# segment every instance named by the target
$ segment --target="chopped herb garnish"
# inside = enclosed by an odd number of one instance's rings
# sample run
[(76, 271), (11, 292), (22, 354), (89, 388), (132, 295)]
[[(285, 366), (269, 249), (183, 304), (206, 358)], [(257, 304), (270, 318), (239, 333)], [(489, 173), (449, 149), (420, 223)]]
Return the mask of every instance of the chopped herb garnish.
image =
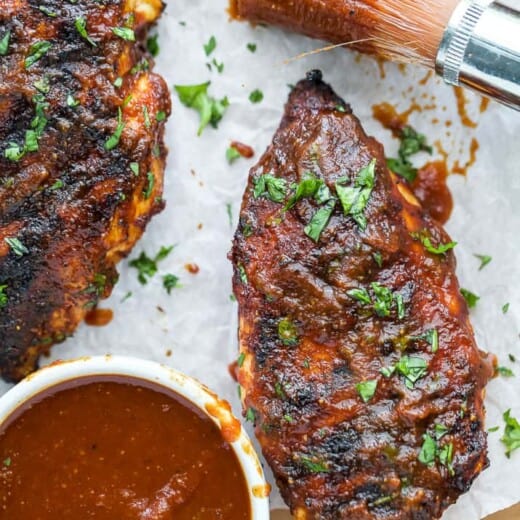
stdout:
[(239, 274), (240, 279), (243, 284), (247, 284), (248, 283), (248, 279), (247, 274), (243, 265), (242, 264), (238, 264), (237, 267)]
[(513, 354), (509, 353), (511, 354), (508, 354), (508, 356), (511, 362), (515, 363), (516, 362), (516, 358)]
[(517, 419), (511, 416), (510, 409), (503, 414), (503, 418), (506, 424), (503, 437), (500, 439), (506, 448), (506, 456), (509, 458), (512, 452), (519, 448), (520, 448), (520, 424)]
[(113, 83), (114, 87), (119, 88), (122, 86), (123, 82), (123, 78), (121, 77), (117, 77), (115, 81)]
[(241, 352), (237, 359), (237, 365), (240, 369), (242, 367), (245, 360), (246, 356), (244, 352)]
[(146, 41), (146, 47), (148, 51), (153, 57), (157, 57), (160, 51), (160, 47), (158, 41), (158, 34), (154, 34), (154, 35), (148, 37)]
[(435, 423), (434, 428), (435, 433), (434, 435), (436, 440), (440, 440), (443, 436), (447, 434), (449, 430), (446, 426), (440, 423)]
[(229, 164), (231, 164), (236, 160), (241, 157), (240, 153), (233, 147), (231, 146), (227, 148), (226, 153), (226, 158)]
[(232, 302), (236, 302), (237, 300), (235, 295), (234, 294), (230, 294), (229, 296), (229, 300)]
[(147, 284), (150, 278), (152, 278), (157, 272), (158, 268), (157, 264), (169, 255), (173, 249), (174, 246), (165, 247), (163, 246), (154, 258), (149, 258), (143, 250), (139, 257), (130, 261), (129, 266), (138, 269), (138, 279), (141, 284)]
[(481, 261), (480, 262), (479, 270), (481, 270), (492, 261), (492, 257), (488, 255), (483, 255), (475, 254), (472, 256), (474, 256)]
[(8, 299), (7, 295), (5, 291), (6, 290), (8, 286), (5, 284), (0, 284), (0, 309), (6, 306), (8, 301)]
[(126, 27), (116, 27), (112, 29), (113, 33), (124, 40), (134, 42), (135, 40), (135, 34), (133, 30), (133, 29)]
[(263, 100), (264, 94), (263, 96), (263, 92), (258, 89), (254, 89), (250, 94), (249, 97), (249, 101), (254, 104), (259, 103)]
[(376, 282), (371, 283), (371, 287), (375, 295), (374, 300), (374, 309), (379, 316), (384, 317), (389, 315), (394, 301), (394, 299), (392, 291), (386, 287)]
[(223, 72), (224, 68), (224, 63), (222, 62), (219, 63), (215, 58), (212, 61), (212, 63), (220, 74)]
[(3, 461), (3, 466), (6, 467), (10, 467), (10, 466), (12, 462), (12, 461), (10, 457), (6, 457)]
[(470, 309), (475, 307), (480, 297), (474, 293), (464, 288), (461, 288), (460, 291), (461, 294), (464, 298), (467, 304)]
[(49, 78), (48, 76), (43, 76), (43, 77), (35, 81), (33, 85), (39, 92), (43, 94), (47, 94), (48, 93), (50, 89), (50, 85)]
[(372, 256), (377, 265), (381, 268), (383, 263), (382, 255), (381, 253), (376, 251), (376, 252), (373, 253)]
[(12, 161), (17, 161), (21, 159), (24, 155), (25, 154), (25, 150), (16, 143), (10, 142), (4, 152), (4, 156), (8, 159)]
[(120, 301), (122, 303), (127, 300), (132, 296), (132, 291), (128, 291), (123, 297)]
[(143, 105), (142, 109), (143, 113), (144, 121), (145, 128), (148, 129), (151, 127), (151, 123), (147, 106), (145, 105)]
[(230, 203), (226, 203), (226, 210), (230, 227), (232, 227), (233, 223), (232, 204)]
[(428, 466), (433, 466), (435, 462), (435, 459), (437, 451), (437, 446), (436, 442), (428, 433), (423, 436), (423, 444), (419, 453), (418, 460), (422, 463)]
[(502, 306), (502, 310), (503, 314), (506, 314), (508, 312), (510, 305), (509, 301), (508, 303), (506, 303)]
[[(318, 198), (318, 194), (321, 188), (326, 187), (323, 180), (316, 178), (312, 173), (308, 172), (303, 176), (301, 181), (297, 184), (295, 192), (289, 199), (284, 209), (285, 210), (290, 210), (300, 199), (314, 197)], [(322, 203), (329, 199), (330, 199), (330, 191), (325, 199), (326, 200), (317, 201)]]
[(432, 147), (426, 144), (426, 139), (424, 135), (417, 133), (415, 129), (410, 126), (405, 126), (401, 131), (400, 137), (401, 141), (398, 153), (398, 158), (387, 158), (387, 165), (390, 170), (411, 182), (417, 177), (417, 170), (410, 161), (409, 157), (421, 151), (425, 151), (430, 154), (432, 153)]
[(256, 417), (255, 412), (253, 408), (249, 407), (246, 412), (246, 416), (245, 417), (246, 421), (248, 421), (254, 424), (255, 423), (255, 419)]
[(155, 177), (152, 172), (147, 172), (147, 184), (144, 190), (143, 191), (143, 196), (146, 200), (147, 199), (149, 198), (153, 190), (155, 183)]
[(246, 48), (252, 53), (256, 52), (257, 48), (257, 44), (255, 43), (247, 43)]
[(361, 230), (365, 230), (367, 223), (364, 212), (374, 186), (375, 180), (375, 172), (376, 160), (372, 159), (369, 164), (360, 170), (357, 174), (352, 186), (344, 186), (345, 179), (339, 179), (336, 183), (336, 191), (342, 206), (345, 215), (350, 215), (356, 222)]
[(116, 147), (119, 143), (121, 136), (125, 126), (122, 116), (122, 112), (120, 107), (118, 107), (118, 123), (116, 129), (106, 142), (104, 146), (107, 151), (111, 150)]
[(396, 369), (395, 365), (391, 365), (393, 366), (386, 367), (382, 367), (380, 370), (380, 372), (384, 377), (389, 378), (392, 376)]
[(199, 112), (200, 119), (200, 123), (197, 135), (200, 136), (205, 127), (209, 124), (214, 128), (217, 128), (218, 124), (222, 118), (229, 103), (227, 97), (218, 100), (208, 95), (208, 88), (211, 82), (196, 85), (175, 85), (174, 87), (182, 104)]
[(368, 381), (363, 381), (356, 384), (356, 389), (364, 402), (366, 403), (371, 400), (374, 395), (377, 388), (378, 380), (366, 380)]
[(286, 198), (287, 183), (285, 179), (275, 177), (270, 174), (263, 174), (258, 177), (253, 179), (254, 186), (253, 193), (254, 198), (264, 197), (274, 202), (281, 203)]
[(318, 241), (321, 234), (327, 225), (331, 217), (335, 207), (336, 203), (336, 199), (331, 199), (326, 202), (324, 206), (317, 210), (317, 211), (310, 220), (309, 224), (305, 226), (304, 231), (306, 235), (316, 242)]
[(335, 110), (340, 112), (345, 113), (346, 111), (345, 107), (343, 105), (339, 104), (338, 103), (335, 107)]
[(452, 465), (453, 455), (453, 443), (450, 442), (441, 447), (439, 451), (438, 450), (438, 455), (439, 463), (447, 468), (450, 475), (453, 476), (454, 472)]
[(134, 175), (137, 176), (139, 175), (139, 164), (136, 162), (131, 162), (129, 166)]
[(298, 342), (298, 334), (296, 326), (289, 318), (283, 318), (278, 324), (278, 335), (284, 345), (291, 346), (295, 346)]
[(410, 234), (414, 240), (419, 240), (423, 245), (427, 251), (433, 254), (440, 255), (446, 254), (446, 252), (454, 248), (458, 243), (454, 241), (449, 242), (445, 244), (440, 243), (438, 246), (434, 246), (431, 241), (430, 237), (427, 230), (423, 230), (419, 232), (414, 232), (410, 233)]
[(348, 295), (358, 301), (365, 304), (371, 304), (372, 301), (370, 295), (367, 290), (368, 289), (362, 288), (355, 288), (348, 291), (347, 290), (347, 295)]
[(325, 473), (329, 472), (329, 468), (325, 462), (318, 459), (314, 456), (302, 455), (300, 457), (300, 461), (305, 468), (309, 471), (313, 473)]
[(203, 46), (206, 56), (209, 56), (215, 49), (217, 45), (217, 42), (215, 36), (211, 36), (208, 42), (209, 43), (204, 44)]
[(491, 433), (498, 431), (500, 428), (499, 426), (495, 426), (493, 427), (489, 427), (487, 431)]
[(83, 17), (79, 17), (75, 19), (75, 26), (77, 30), (81, 37), (85, 39), (89, 44), (95, 47), (98, 45), (92, 40), (87, 31), (86, 26), (86, 19)]
[(44, 6), (38, 6), (38, 8), (41, 12), (50, 17), (53, 18), (57, 17), (57, 14), (46, 7)]
[(68, 94), (66, 102), (68, 107), (69, 107), (73, 108), (78, 106), (79, 104), (80, 106), (80, 101), (75, 99), (74, 98), (71, 94)]
[(52, 45), (49, 41), (38, 41), (31, 45), (29, 52), (27, 56), (24, 61), (24, 65), (26, 69), (30, 68), (34, 64), (42, 58), (48, 51)]
[(58, 179), (53, 184), (49, 189), (53, 191), (59, 189), (63, 187), (63, 185), (64, 185), (62, 180)]
[(168, 294), (171, 294), (171, 292), (174, 288), (178, 288), (182, 286), (179, 283), (179, 277), (176, 276), (172, 274), (167, 274), (162, 277), (163, 286), (166, 290)]
[(395, 370), (405, 377), (405, 384), (408, 389), (413, 389), (415, 384), (418, 380), (426, 375), (427, 371), (427, 362), (422, 358), (415, 356), (407, 356), (407, 355), (400, 358), (400, 359), (395, 366)]
[(6, 237), (4, 240), (9, 246), (15, 255), (20, 257), (24, 255), (29, 253), (29, 251), (22, 243), (18, 238), (14, 237)]
[(11, 31), (7, 30), (4, 35), (0, 40), (0, 56), (5, 56), (8, 52), (11, 33)]
[(156, 114), (155, 118), (157, 122), (161, 122), (165, 120), (166, 118), (166, 112), (164, 111), (158, 111)]
[(510, 368), (503, 366), (498, 366), (496, 369), (497, 374), (498, 374), (505, 377), (514, 377), (514, 373)]

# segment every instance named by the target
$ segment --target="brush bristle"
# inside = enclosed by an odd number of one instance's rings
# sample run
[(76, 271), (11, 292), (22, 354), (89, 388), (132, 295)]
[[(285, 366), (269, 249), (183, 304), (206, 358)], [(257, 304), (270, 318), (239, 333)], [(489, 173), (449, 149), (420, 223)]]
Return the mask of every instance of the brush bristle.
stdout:
[(445, 28), (458, 0), (299, 0), (295, 1), (283, 0), (231, 0), (230, 12), (235, 17), (249, 20), (256, 23), (265, 23), (277, 25), (317, 38), (340, 44), (396, 61), (421, 63), (432, 67)]

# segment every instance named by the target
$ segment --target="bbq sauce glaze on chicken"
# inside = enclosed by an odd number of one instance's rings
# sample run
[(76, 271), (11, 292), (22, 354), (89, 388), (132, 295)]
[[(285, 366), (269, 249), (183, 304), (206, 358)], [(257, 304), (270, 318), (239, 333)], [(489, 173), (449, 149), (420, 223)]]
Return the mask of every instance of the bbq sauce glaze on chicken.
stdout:
[(100, 298), (108, 296), (117, 278), (115, 264), (129, 252), (153, 214), (162, 209), (163, 170), (166, 153), (163, 141), (164, 122), (170, 111), (169, 91), (162, 78), (150, 72), (153, 62), (145, 47), (148, 30), (162, 12), (161, 0), (83, 0), (76, 2), (57, 0), (2, 0), (0, 7), (0, 375), (16, 381), (35, 368), (39, 354), (71, 334), (89, 309), (93, 308)]
[(493, 360), (477, 349), (464, 298), (460, 294), (451, 239), (437, 222), (424, 212), (404, 181), (388, 172), (382, 146), (366, 134), (349, 108), (314, 71), (292, 90), (280, 128), (259, 163), (251, 170), (231, 255), (234, 266), (234, 290), (238, 300), (240, 350), (238, 380), (241, 385), (245, 417), (255, 423), (255, 431), (285, 500), (299, 519), (438, 519), (487, 465), (483, 402), (484, 387), (493, 371)]

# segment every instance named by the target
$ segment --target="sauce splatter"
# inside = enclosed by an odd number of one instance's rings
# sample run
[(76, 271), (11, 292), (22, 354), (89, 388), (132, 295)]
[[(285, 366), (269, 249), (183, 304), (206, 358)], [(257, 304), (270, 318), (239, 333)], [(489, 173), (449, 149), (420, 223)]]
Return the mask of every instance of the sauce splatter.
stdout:
[(467, 162), (463, 165), (460, 164), (458, 160), (456, 160), (452, 168), (453, 173), (461, 174), (462, 175), (466, 175), (468, 168), (474, 164), (476, 160), (476, 155), (479, 148), (479, 144), (475, 137), (471, 139), (469, 154), (469, 158)]
[(466, 108), (467, 102), (464, 91), (461, 87), (455, 87), (453, 88), (457, 104), (457, 108), (460, 119), (462, 124), (467, 127), (472, 128), (477, 128), (477, 122), (475, 122), (469, 118)]
[(422, 107), (413, 101), (407, 110), (401, 113), (398, 113), (395, 107), (389, 103), (383, 102), (372, 106), (373, 117), (377, 120), (387, 129), (391, 130), (394, 137), (400, 137), (402, 129), (408, 124), (408, 119), (411, 113), (415, 111), (422, 111)]
[(236, 360), (228, 365), (228, 369), (229, 373), (234, 381), (237, 382), (238, 382), (238, 372), (239, 370), (238, 363)]
[(431, 161), (419, 169), (416, 179), (411, 184), (412, 190), (424, 209), (434, 218), (439, 222), (443, 224), (447, 221), (451, 213), (453, 206), (453, 200), (446, 182), (448, 172), (446, 160)]
[(194, 263), (188, 263), (183, 267), (191, 274), (196, 275), (200, 270), (200, 269), (198, 265)]
[(420, 80), (418, 81), (419, 85), (425, 85), (433, 75), (433, 71), (429, 70), (425, 76)]
[(480, 113), (482, 113), (486, 111), (489, 105), (490, 101), (490, 99), (486, 97), (482, 97), (479, 109)]
[(216, 400), (216, 401), (205, 404), (205, 408), (209, 415), (216, 418), (219, 422), (223, 439), (227, 442), (231, 443), (235, 442), (239, 439), (241, 431), (241, 424), (232, 414), (230, 404), (224, 400)]
[(252, 158), (254, 155), (254, 149), (250, 146), (246, 144), (242, 143), (238, 141), (232, 141), (230, 145), (230, 147), (235, 149), (242, 157), (247, 158)]
[(256, 485), (252, 487), (252, 491), (253, 495), (257, 498), (265, 498), (269, 496), (271, 490), (271, 486), (267, 483), (263, 485)]
[(96, 308), (91, 310), (86, 314), (85, 319), (86, 324), (93, 326), (105, 326), (110, 323), (113, 318), (113, 311), (110, 309), (100, 309)]

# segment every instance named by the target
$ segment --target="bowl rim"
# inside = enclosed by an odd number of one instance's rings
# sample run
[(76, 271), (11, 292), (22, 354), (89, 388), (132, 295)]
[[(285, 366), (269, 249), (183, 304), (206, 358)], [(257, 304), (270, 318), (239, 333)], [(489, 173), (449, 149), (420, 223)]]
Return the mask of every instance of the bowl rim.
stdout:
[[(164, 364), (134, 357), (115, 355), (105, 355), (103, 356), (86, 356), (64, 361), (57, 361), (38, 370), (28, 376), (0, 397), (0, 428), (6, 419), (22, 405), (39, 394), (59, 384), (86, 377), (110, 375), (140, 379), (174, 391), (186, 399), (213, 421), (221, 432), (223, 425), (236, 419), (230, 410), (227, 402), (222, 400), (213, 392), (198, 380)], [(269, 486), (266, 481), (260, 461), (252, 443), (242, 424), (239, 420), (240, 432), (237, 439), (229, 443), (237, 457), (246, 481), (250, 503), (251, 520), (269, 520)], [(207, 409), (207, 404), (212, 409), (217, 409), (218, 413), (210, 414)]]

